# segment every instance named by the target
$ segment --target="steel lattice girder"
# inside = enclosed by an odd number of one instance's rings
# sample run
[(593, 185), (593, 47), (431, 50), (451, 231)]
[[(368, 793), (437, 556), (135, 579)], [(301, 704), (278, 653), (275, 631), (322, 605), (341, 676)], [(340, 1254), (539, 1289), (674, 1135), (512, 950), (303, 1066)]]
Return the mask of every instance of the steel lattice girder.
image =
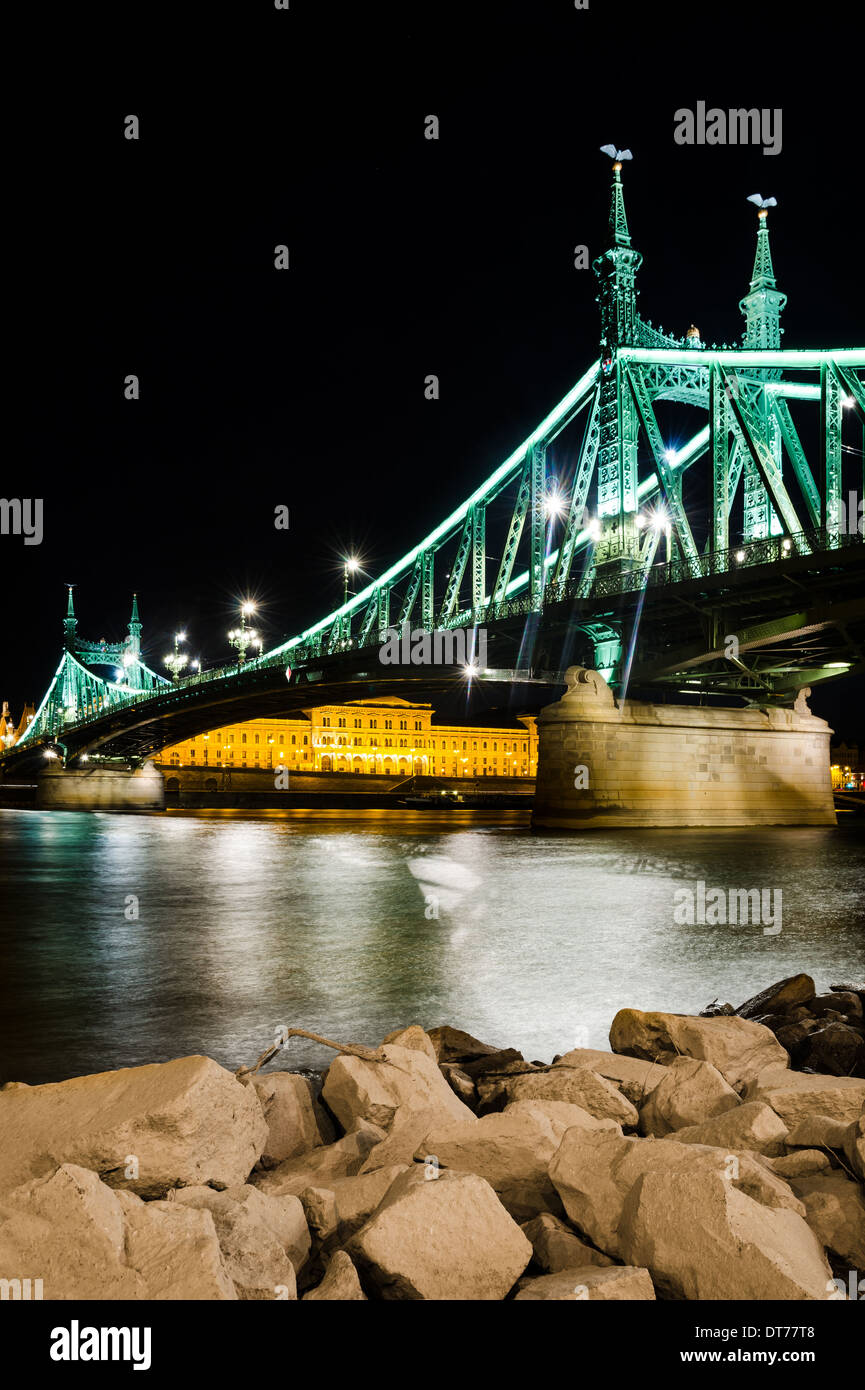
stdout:
[[(733, 426), (743, 447), (747, 450), (759, 474), (764, 487), (771, 496), (789, 532), (798, 534), (803, 528), (784, 484), (774, 452), (760, 426), (760, 421), (746, 402), (743, 393), (730, 390), (730, 378), (723, 367), (719, 367), (718, 371), (728, 393)], [(806, 541), (799, 539), (798, 544), (807, 545)]]
[(699, 555), (681, 499), (678, 480), (668, 462), (653, 408), (638, 368), (626, 370), (627, 383), (631, 390), (655, 459), (655, 463), (667, 507), (686, 561), (695, 575), (700, 571)]
[[(598, 414), (601, 382), (599, 363), (595, 363), (522, 445), (451, 516), (382, 576), (341, 609), (255, 661), (276, 659), (332, 627), (335, 618), (360, 613), (378, 593), (408, 575), (408, 586), (402, 606), (407, 613), (413, 607), (425, 565), (428, 581), (430, 560), (417, 565), (422, 551), (433, 553), (458, 531), (468, 542), (467, 529), (472, 531), (472, 605), (464, 620), (477, 621), (480, 571), (479, 517), (470, 522), (473, 507), (486, 507), (506, 486), (518, 480), (516, 501), (508, 525), (499, 570), (491, 595), (483, 601), (487, 617), (526, 583), (534, 606), (542, 602), (546, 586), (569, 577), (577, 549), (590, 545), (590, 537), (577, 529), (593, 475), (597, 476), (603, 422), (590, 423), (574, 485), (568, 525), (561, 549), (547, 558), (543, 552), (543, 504), (538, 483), (543, 446), (556, 437), (590, 401)], [(633, 381), (635, 367), (651, 369), (658, 384), (657, 368), (675, 372), (675, 396), (703, 405), (712, 368), (728, 368), (733, 372), (816, 371), (831, 363), (834, 381), (850, 386), (845, 377), (865, 365), (865, 351), (850, 349), (831, 352), (800, 350), (690, 349), (621, 347), (616, 352), (616, 375), (626, 366)], [(783, 439), (806, 496), (808, 475), (800, 469), (805, 456), (797, 453), (794, 436), (785, 426), (783, 398), (819, 399), (821, 388), (795, 380), (755, 381), (755, 390), (765, 390), (773, 435), (766, 446), (779, 471), (774, 431)], [(679, 521), (688, 521), (678, 503), (679, 467), (690, 466), (710, 441), (711, 429), (696, 435), (671, 467), (657, 466), (657, 476), (635, 486), (637, 504), (660, 486)], [(729, 452), (728, 512), (746, 463), (755, 505), (765, 492), (764, 480), (749, 448), (741, 447), (741, 421)], [(618, 388), (616, 422), (623, 458), (622, 498), (630, 497), (629, 460), (635, 456), (627, 424), (637, 413)], [(527, 514), (532, 509), (532, 539), (527, 572), (514, 578), (514, 565)], [(697, 548), (691, 553), (684, 526), (676, 525), (677, 537), (693, 567)], [(447, 621), (460, 620), (457, 589), (445, 596), (451, 611)], [(584, 571), (581, 593), (590, 592), (594, 574), (591, 560)], [(859, 408), (862, 386), (847, 390)], [(657, 463), (660, 434), (656, 434), (653, 451)], [(646, 398), (651, 401), (652, 391), (647, 384)]]

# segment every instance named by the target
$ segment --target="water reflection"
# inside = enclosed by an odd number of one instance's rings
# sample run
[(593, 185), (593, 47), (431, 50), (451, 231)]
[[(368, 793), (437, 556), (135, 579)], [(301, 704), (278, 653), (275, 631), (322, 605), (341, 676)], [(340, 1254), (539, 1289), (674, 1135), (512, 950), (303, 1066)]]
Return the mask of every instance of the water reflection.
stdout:
[[(865, 850), (856, 828), (596, 832), (576, 839), (531, 835), (522, 812), (450, 812), (435, 819), (425, 812), (177, 812), (151, 817), (1, 811), (0, 816), (0, 979), (2, 983), (0, 1077), (34, 1082), (203, 1051), (232, 1069), (256, 1058), (282, 1023), (372, 1044), (399, 1024), (451, 1022), (495, 1043), (519, 1047), (529, 1058), (546, 1059), (575, 1045), (605, 1046), (611, 1015), (622, 1005), (692, 1011), (718, 995), (735, 1003), (783, 974), (809, 969), (823, 988), (839, 977), (865, 974), (865, 918), (861, 896)], [(673, 918), (675, 891), (701, 880), (709, 886), (783, 889), (783, 932), (766, 937), (759, 926), (679, 926)], [(289, 1064), (325, 1065), (330, 1054), (310, 1042), (292, 1040)], [(138, 919), (125, 916), (129, 894), (138, 899)]]

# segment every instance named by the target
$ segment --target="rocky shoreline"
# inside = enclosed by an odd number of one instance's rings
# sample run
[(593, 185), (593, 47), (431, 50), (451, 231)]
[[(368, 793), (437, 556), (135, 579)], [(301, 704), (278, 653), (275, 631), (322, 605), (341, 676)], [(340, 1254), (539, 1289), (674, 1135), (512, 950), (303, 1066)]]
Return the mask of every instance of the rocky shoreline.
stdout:
[(820, 1300), (865, 1297), (865, 983), (839, 984), (821, 996), (809, 976), (797, 974), (735, 1007), (716, 1003), (695, 1016), (621, 1009), (612, 1021), (609, 1051), (578, 1048), (543, 1065), (449, 1027), (397, 1029), (376, 1048), (338, 1043), (320, 1091), (300, 1072), (268, 1070), (279, 1048), (235, 1074), (200, 1056), (36, 1086), (12, 1082), (0, 1088), (0, 1280), (4, 1298), (372, 1301), (377, 1300)]

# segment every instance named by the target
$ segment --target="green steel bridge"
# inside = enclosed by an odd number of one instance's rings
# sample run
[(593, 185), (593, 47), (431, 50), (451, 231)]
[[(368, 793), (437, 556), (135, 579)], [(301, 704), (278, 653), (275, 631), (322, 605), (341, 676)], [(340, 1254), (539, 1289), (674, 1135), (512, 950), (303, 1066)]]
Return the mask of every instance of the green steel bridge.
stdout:
[[(600, 354), (562, 400), (457, 509), (373, 582), (305, 631), (252, 659), (170, 681), (144, 665), (136, 600), (125, 641), (114, 645), (79, 641), (70, 589), (62, 659), (25, 735), (0, 757), (0, 776), (48, 754), (70, 765), (91, 757), (139, 763), (160, 748), (225, 722), (388, 693), (434, 699), (467, 678), (493, 684), (555, 687), (573, 661), (599, 670), (619, 694), (637, 690), (765, 705), (791, 703), (802, 688), (865, 670), (865, 550), (861, 506), (865, 491), (865, 349), (781, 349), (781, 317), (787, 298), (775, 285), (766, 200), (758, 199), (756, 251), (749, 287), (738, 307), (746, 320), (740, 346), (706, 344), (693, 324), (683, 338), (670, 337), (638, 313), (636, 278), (643, 259), (631, 242), (619, 159), (613, 165), (607, 247), (594, 261), (601, 321)], [(407, 625), (419, 631), (485, 629), (489, 661), (483, 671), (456, 666), (383, 666), (377, 658), (387, 630)], [(108, 664), (117, 668), (113, 680), (97, 673)]]

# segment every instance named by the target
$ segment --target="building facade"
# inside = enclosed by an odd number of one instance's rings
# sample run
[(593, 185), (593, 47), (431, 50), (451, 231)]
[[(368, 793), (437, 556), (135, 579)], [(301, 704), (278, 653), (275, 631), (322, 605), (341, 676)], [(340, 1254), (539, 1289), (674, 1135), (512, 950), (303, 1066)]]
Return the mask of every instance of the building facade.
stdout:
[(31, 705), (25, 705), (20, 719), (16, 727), (7, 701), (3, 701), (0, 713), (0, 746), (4, 749), (10, 748), (22, 737), (35, 715), (35, 707)]
[(865, 769), (858, 745), (848, 745), (842, 743), (831, 748), (831, 774), (833, 790), (862, 790), (865, 786)]
[(340, 705), (325, 704), (304, 710), (301, 718), (254, 720), (217, 729), (163, 749), (157, 761), (163, 766), (253, 769), (288, 768), (289, 772), (308, 772), (455, 777), (511, 776), (535, 777), (537, 765), (537, 736), (535, 716), (524, 716), (511, 728), (444, 725), (433, 723), (433, 706), (408, 702), (398, 697), (387, 697)]

